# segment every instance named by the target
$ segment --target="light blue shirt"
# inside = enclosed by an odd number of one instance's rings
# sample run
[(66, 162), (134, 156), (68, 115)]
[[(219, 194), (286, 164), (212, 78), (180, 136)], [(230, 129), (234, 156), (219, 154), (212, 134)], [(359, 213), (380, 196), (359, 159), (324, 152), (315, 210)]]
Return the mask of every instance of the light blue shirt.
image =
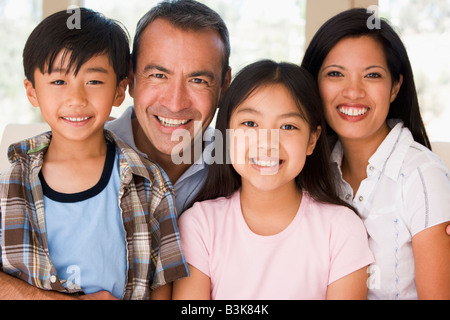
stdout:
[[(204, 183), (207, 176), (211, 155), (209, 152), (203, 151), (202, 157), (188, 168), (176, 182), (174, 185), (175, 201), (178, 217), (183, 212), (190, 203), (197, 195)], [(143, 153), (136, 147), (133, 134), (132, 119), (136, 118), (134, 107), (130, 105), (119, 118), (105, 124), (105, 128), (111, 131), (145, 158), (149, 158)], [(205, 141), (205, 146), (209, 145), (210, 141)], [(214, 131), (213, 127), (208, 127), (208, 130)], [(212, 133), (204, 136), (213, 137)]]
[(97, 185), (90, 189), (83, 192), (72, 194), (62, 194), (51, 189), (40, 176), (44, 191), (44, 197), (45, 219), (50, 259), (65, 287), (80, 287), (87, 294), (105, 290), (121, 300), (124, 293), (127, 270), (127, 259), (125, 235), (120, 209), (118, 205), (118, 195), (120, 186), (119, 165), (119, 158), (114, 145), (108, 143), (108, 151), (102, 176)]

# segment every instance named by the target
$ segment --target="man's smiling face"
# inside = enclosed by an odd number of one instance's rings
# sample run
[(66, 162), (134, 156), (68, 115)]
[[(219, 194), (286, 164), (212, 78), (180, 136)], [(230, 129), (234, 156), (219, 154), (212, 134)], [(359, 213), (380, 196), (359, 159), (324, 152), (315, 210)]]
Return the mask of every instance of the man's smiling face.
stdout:
[(143, 33), (137, 58), (136, 69), (130, 85), (130, 94), (134, 99), (135, 112), (140, 125), (155, 151), (163, 155), (171, 155), (173, 149), (180, 142), (171, 140), (173, 132), (178, 129), (183, 129), (189, 131), (192, 141), (198, 132), (194, 132), (194, 122), (202, 121), (202, 133), (207, 128), (214, 116), (222, 90), (228, 86), (229, 81), (222, 82), (222, 75), (223, 59), (225, 47), (218, 33), (212, 30), (203, 30), (195, 31), (176, 28), (169, 21), (162, 19), (155, 19)]

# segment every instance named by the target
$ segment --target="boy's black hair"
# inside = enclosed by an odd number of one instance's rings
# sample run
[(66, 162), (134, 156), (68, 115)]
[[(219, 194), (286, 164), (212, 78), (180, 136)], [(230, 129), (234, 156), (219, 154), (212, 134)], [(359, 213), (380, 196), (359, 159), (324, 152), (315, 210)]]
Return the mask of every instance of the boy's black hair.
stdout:
[[(83, 64), (93, 57), (102, 54), (107, 54), (117, 77), (117, 84), (128, 76), (130, 60), (129, 36), (127, 30), (116, 21), (107, 18), (102, 14), (87, 8), (77, 8), (74, 13), (70, 10), (60, 11), (51, 15), (42, 21), (30, 34), (23, 51), (23, 61), (25, 76), (34, 85), (34, 73), (37, 67), (43, 73), (52, 73), (53, 65), (58, 54), (63, 51), (63, 59), (68, 58), (68, 71), (73, 71), (76, 76)], [(75, 26), (70, 24), (75, 21)]]

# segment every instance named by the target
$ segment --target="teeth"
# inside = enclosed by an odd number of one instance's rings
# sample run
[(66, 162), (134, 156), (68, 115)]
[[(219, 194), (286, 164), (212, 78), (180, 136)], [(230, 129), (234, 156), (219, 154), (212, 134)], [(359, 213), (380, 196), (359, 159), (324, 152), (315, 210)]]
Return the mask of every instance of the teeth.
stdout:
[(363, 108), (345, 107), (341, 106), (338, 108), (339, 112), (340, 112), (346, 115), (351, 116), (359, 116), (364, 114), (368, 112), (369, 108)]
[(268, 161), (263, 160), (251, 159), (252, 162), (257, 165), (263, 167), (274, 167), (279, 165), (279, 161), (274, 161), (266, 160)]
[(162, 125), (168, 127), (176, 127), (182, 125), (183, 125), (189, 122), (189, 120), (180, 120), (167, 118), (161, 117), (158, 116), (157, 118)]
[(75, 117), (63, 117), (63, 119), (74, 122), (79, 122), (84, 121), (89, 119), (89, 117), (79, 117), (81, 118)]

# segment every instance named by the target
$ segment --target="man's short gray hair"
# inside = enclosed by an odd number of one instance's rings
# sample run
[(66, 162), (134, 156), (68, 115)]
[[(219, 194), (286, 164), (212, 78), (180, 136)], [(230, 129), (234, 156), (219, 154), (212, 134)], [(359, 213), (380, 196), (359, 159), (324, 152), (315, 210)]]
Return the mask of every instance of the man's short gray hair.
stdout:
[(142, 34), (148, 25), (158, 18), (166, 19), (175, 27), (184, 30), (191, 30), (195, 31), (205, 29), (216, 30), (220, 36), (223, 42), (225, 48), (223, 57), (222, 76), (222, 82), (227, 74), (229, 66), (230, 47), (229, 34), (227, 27), (220, 15), (206, 5), (193, 0), (168, 0), (161, 2), (146, 13), (138, 22), (134, 39), (131, 57), (134, 71), (136, 71), (137, 58)]

